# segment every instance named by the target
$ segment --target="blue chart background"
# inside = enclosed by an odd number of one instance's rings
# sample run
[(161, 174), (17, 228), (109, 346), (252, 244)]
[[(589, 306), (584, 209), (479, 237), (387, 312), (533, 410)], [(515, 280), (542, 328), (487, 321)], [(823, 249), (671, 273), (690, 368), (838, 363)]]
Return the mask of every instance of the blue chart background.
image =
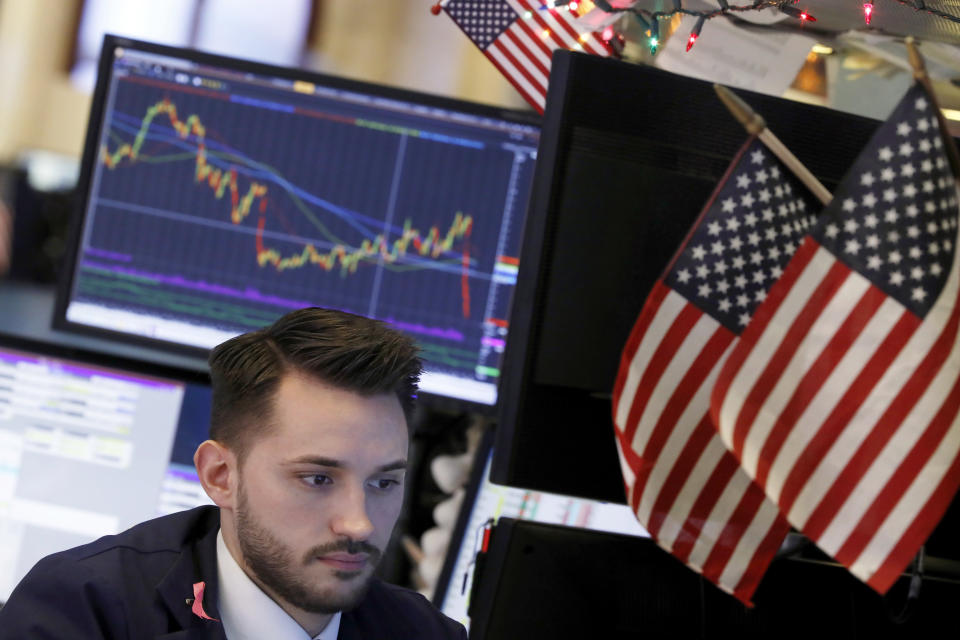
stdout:
[[(407, 218), (424, 236), (433, 225), (444, 235), (459, 210), (474, 219), (468, 242), (472, 270), (488, 277), (470, 277), (470, 318), (463, 318), (460, 261), (464, 241), (454, 243), (446, 270), (411, 268), (411, 264), (437, 262), (418, 257), (411, 243), (401, 271), (363, 260), (355, 274), (342, 275), (339, 265), (329, 272), (313, 264), (278, 273), (272, 266), (258, 267), (254, 235), (260, 215), (258, 201), (241, 225), (231, 224), (229, 189), (219, 201), (210, 186), (195, 181), (195, 142), (177, 139), (166, 113), (155, 116), (136, 162), (125, 159), (112, 171), (99, 162), (83, 261), (150, 274), (172, 276), (315, 304), (437, 329), (452, 329), (464, 335), (463, 342), (420, 334), (416, 338), (441, 348), (479, 350), (484, 310), (514, 155), (500, 146), (506, 137), (471, 138), (481, 149), (356, 126), (343, 118), (363, 117), (386, 124), (421, 128), (415, 122), (374, 112), (345, 114), (343, 104), (313, 101), (309, 108), (341, 118), (329, 119), (230, 102), (228, 93), (218, 96), (120, 78), (116, 85), (102, 140), (112, 153), (121, 143), (132, 143), (148, 108), (165, 98), (174, 103), (181, 122), (195, 113), (206, 128), (208, 162), (218, 168), (237, 167), (241, 197), (254, 180), (267, 185), (264, 244), (286, 256), (299, 253), (308, 241), (323, 253), (331, 245), (322, 231), (305, 215), (283, 183), (293, 186), (306, 209), (337, 239), (352, 248), (382, 231), (392, 189), (396, 181), (391, 243)], [(76, 297), (242, 332), (289, 311), (289, 307), (224, 295), (219, 313), (191, 313), (190, 304), (173, 305), (157, 296), (123, 297), (84, 287), (84, 280), (98, 277), (81, 270)], [(507, 252), (516, 256), (533, 162), (523, 164), (519, 183), (523, 194), (515, 203)], [(220, 296), (173, 285), (148, 285), (152, 289), (216, 302)], [(433, 370), (473, 368), (474, 362), (446, 359)], [(376, 306), (370, 303), (380, 270)], [(240, 157), (223, 159), (216, 152), (231, 152)], [(112, 260), (104, 251), (130, 257)], [(174, 160), (160, 160), (175, 153), (184, 157)], [(268, 96), (275, 102), (289, 93)], [(405, 138), (402, 161), (397, 157)], [(237, 304), (248, 310), (238, 314)]]

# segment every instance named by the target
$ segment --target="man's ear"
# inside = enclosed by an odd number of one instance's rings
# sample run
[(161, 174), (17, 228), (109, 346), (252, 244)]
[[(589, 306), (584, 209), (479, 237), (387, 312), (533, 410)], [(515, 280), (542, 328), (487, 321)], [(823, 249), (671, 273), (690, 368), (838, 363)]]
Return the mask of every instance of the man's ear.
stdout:
[(194, 455), (194, 461), (199, 480), (207, 494), (216, 505), (224, 509), (233, 509), (235, 505), (238, 469), (236, 456), (232, 451), (217, 441), (207, 440), (200, 444)]

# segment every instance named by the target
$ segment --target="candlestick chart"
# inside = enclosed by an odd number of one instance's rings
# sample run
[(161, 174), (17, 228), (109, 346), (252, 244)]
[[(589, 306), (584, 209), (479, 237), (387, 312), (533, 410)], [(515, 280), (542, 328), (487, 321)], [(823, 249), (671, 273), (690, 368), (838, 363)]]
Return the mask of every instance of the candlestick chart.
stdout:
[(491, 341), (488, 320), (501, 321), (503, 302), (492, 306), (505, 267), (515, 269), (519, 230), (504, 231), (504, 208), (533, 162), (488, 141), (436, 133), (378, 112), (345, 113), (343, 109), (276, 100), (272, 93), (252, 95), (212, 91), (131, 77), (116, 81), (102, 127), (74, 289), (75, 300), (236, 333), (263, 326), (293, 307), (327, 306), (381, 319), (416, 334), (428, 363), (473, 375), (478, 366), (477, 349)]

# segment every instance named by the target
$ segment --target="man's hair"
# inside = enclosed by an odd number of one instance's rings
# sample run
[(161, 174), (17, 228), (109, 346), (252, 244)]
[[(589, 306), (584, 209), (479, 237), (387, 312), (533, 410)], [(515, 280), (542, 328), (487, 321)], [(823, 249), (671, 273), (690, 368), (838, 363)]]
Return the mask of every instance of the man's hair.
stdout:
[(422, 364), (418, 356), (418, 349), (412, 339), (379, 321), (344, 312), (312, 307), (288, 313), (268, 327), (235, 337), (215, 347), (209, 357), (213, 392), (210, 437), (232, 449), (243, 460), (253, 438), (265, 432), (270, 426), (274, 396), (282, 378), (289, 374), (303, 375), (338, 388), (367, 396), (383, 393), (395, 393), (408, 417), (412, 409)]

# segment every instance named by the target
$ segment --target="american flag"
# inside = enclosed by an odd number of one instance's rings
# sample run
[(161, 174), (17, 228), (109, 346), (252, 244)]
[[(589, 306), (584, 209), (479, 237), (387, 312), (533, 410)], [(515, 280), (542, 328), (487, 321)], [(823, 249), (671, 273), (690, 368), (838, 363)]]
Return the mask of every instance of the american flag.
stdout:
[(579, 33), (576, 24), (578, 13), (566, 3), (557, 3), (556, 7), (541, 9), (542, 3), (538, 0), (448, 0), (443, 9), (486, 56), (517, 89), (526, 100), (540, 113), (544, 111), (552, 51), (558, 48), (576, 50), (607, 57), (611, 51), (596, 33)]
[(880, 127), (844, 179), (831, 202), (757, 312), (721, 371), (712, 400), (712, 413), (725, 443), (795, 527), (876, 591), (885, 592), (911, 560), (942, 515), (960, 483), (960, 338), (956, 254), (958, 206), (956, 186), (932, 100), (919, 84), (909, 90), (888, 121)]
[(740, 150), (678, 254), (650, 294), (624, 349), (613, 395), (613, 409), (618, 447), (629, 503), (640, 521), (660, 546), (734, 596), (747, 603), (790, 527), (776, 508), (742, 470), (722, 442), (709, 416), (710, 393), (723, 361), (812, 223), (820, 206), (815, 197), (754, 136)]

